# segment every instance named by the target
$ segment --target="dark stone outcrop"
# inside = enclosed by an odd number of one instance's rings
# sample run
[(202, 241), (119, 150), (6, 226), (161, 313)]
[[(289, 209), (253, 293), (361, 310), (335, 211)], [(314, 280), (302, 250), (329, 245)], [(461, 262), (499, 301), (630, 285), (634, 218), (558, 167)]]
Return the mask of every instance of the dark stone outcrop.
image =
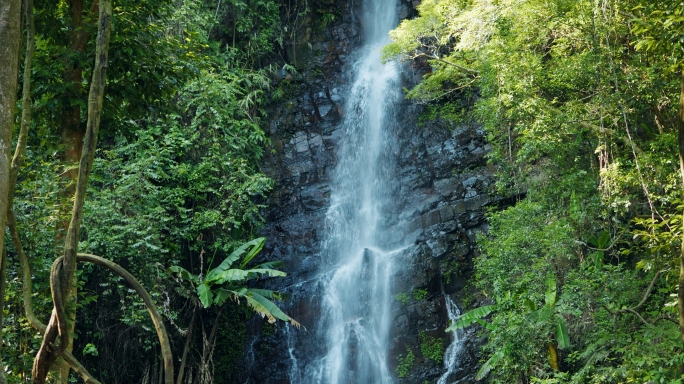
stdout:
[[(406, 355), (409, 348), (416, 357), (407, 377), (396, 381), (402, 383), (435, 383), (446, 369), (421, 355), (421, 331), (437, 340), (444, 339), (445, 349), (451, 339), (443, 330), (449, 325), (444, 295), (449, 295), (460, 307), (466, 294), (464, 288), (473, 270), (477, 234), (486, 229), (482, 207), (493, 202), (487, 192), (494, 181), (483, 157), (488, 150), (483, 131), (475, 124), (454, 125), (440, 120), (420, 124), (418, 120), (422, 110), (409, 100), (395, 109), (401, 123), (394, 133), (397, 141), (396, 158), (400, 189), (396, 194), (401, 201), (394, 222), (407, 222), (407, 235), (414, 243), (403, 255), (392, 286), (397, 299), (393, 304), (391, 346), (388, 364), (393, 371), (397, 367), (399, 355)], [(268, 287), (291, 295), (282, 307), (306, 328), (313, 329), (320, 312), (320, 287), (311, 281), (320, 267), (319, 251), (325, 231), (325, 216), (330, 200), (329, 176), (336, 163), (335, 152), (340, 136), (339, 125), (344, 114), (345, 96), (350, 85), (350, 65), (353, 60), (353, 49), (362, 44), (361, 27), (352, 14), (359, 14), (358, 3), (338, 1), (332, 5), (343, 16), (323, 30), (305, 34), (306, 52), (290, 51), (288, 55), (297, 56), (296, 63), (299, 73), (279, 80), (288, 97), (272, 109), (268, 131), (271, 141), (271, 151), (264, 157), (262, 170), (275, 180), (275, 188), (267, 199), (268, 207), (263, 213), (267, 224), (261, 233), (269, 239), (260, 258), (284, 261), (288, 277), (267, 282)], [(248, 325), (251, 343), (247, 347), (242, 383), (289, 383), (290, 359), (295, 358), (304, 366), (307, 358), (321, 354), (326, 341), (314, 339), (305, 329), (296, 330), (279, 324), (275, 333), (262, 334), (263, 319), (252, 319)], [(449, 378), (448, 383), (471, 383), (478, 363), (477, 336), (471, 332), (464, 343), (459, 365)], [(415, 4), (404, 0), (396, 10), (401, 17), (411, 17), (415, 12)], [(407, 65), (404, 69), (404, 81), (409, 88), (420, 74)]]

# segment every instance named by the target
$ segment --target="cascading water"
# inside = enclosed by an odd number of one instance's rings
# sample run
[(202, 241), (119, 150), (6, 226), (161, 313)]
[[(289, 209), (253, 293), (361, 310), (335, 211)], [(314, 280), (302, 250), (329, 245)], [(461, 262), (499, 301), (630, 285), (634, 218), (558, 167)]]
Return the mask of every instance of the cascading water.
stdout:
[[(440, 378), (436, 384), (447, 384), (449, 378), (458, 366), (458, 359), (462, 349), (463, 334), (463, 330), (457, 330), (451, 334), (452, 338), (453, 338), (451, 343), (447, 349), (444, 356), (444, 360), (446, 371)], [(455, 323), (459, 319), (461, 314), (459, 309), (455, 303), (451, 299), (448, 295), (444, 295), (448, 316), (451, 324)]]
[(317, 358), (308, 367), (292, 367), (290, 381), (294, 383), (365, 384), (392, 383), (392, 377), (387, 365), (387, 355), (390, 319), (390, 284), (393, 271), (393, 256), (399, 252), (387, 250), (400, 247), (400, 232), (393, 217), (397, 211), (393, 194), (396, 189), (393, 185), (395, 162), (394, 135), (392, 131), (397, 129), (392, 110), (399, 102), (401, 95), (398, 70), (394, 64), (382, 64), (380, 50), (388, 41), (388, 33), (396, 24), (396, 0), (366, 0), (364, 14), (364, 33), (366, 40), (354, 69), (355, 80), (348, 96), (342, 128), (343, 136), (337, 154), (337, 166), (331, 177), (331, 205), (327, 213), (327, 227), (322, 253), (324, 261), (318, 284), (322, 295), (322, 314), (315, 330), (317, 337), (326, 344), (324, 355)]

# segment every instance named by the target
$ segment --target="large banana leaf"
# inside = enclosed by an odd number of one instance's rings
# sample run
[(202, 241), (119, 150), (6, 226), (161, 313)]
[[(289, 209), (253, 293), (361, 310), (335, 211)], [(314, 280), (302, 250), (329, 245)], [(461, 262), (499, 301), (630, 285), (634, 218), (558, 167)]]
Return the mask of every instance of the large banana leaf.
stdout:
[(244, 258), (240, 265), (240, 268), (245, 268), (248, 263), (263, 249), (266, 239), (265, 237), (261, 237), (253, 240), (250, 242), (255, 242), (255, 243), (252, 248), (249, 252)]
[(557, 293), (555, 277), (553, 275), (549, 275), (546, 280), (547, 289), (545, 295), (545, 302), (547, 306), (552, 306), (556, 303)]
[[(229, 269), (247, 250), (249, 247), (253, 247), (249, 252), (247, 257), (251, 256), (250, 260), (262, 249), (265, 242), (265, 238), (261, 237), (247, 242), (239, 247), (234, 251), (217, 267), (209, 271), (206, 276), (204, 280), (212, 280), (215, 275), (219, 274), (224, 271)], [(244, 260), (242, 264), (246, 264)]]
[(278, 277), (286, 276), (286, 273), (275, 269), (252, 269), (248, 270), (238, 269), (229, 269), (216, 274), (208, 275), (204, 281), (209, 284), (222, 284), (227, 282), (244, 281), (255, 277), (259, 274), (272, 277), (280, 276)]
[(213, 303), (219, 306), (223, 305), (227, 299), (231, 297), (231, 296), (235, 296), (234, 292), (232, 292), (229, 290), (221, 288), (213, 290), (214, 299), (213, 297)]
[(289, 321), (290, 317), (283, 312), (272, 302), (266, 298), (262, 296), (257, 293), (249, 291), (246, 297), (249, 304), (255, 311), (263, 316), (268, 317), (270, 322), (274, 322), (276, 317), (277, 318), (284, 321)]
[(445, 331), (454, 331), (457, 329), (464, 328), (470, 325), (480, 319), (485, 317), (496, 309), (497, 305), (485, 305), (472, 310), (460, 316), (459, 320), (455, 323), (446, 329)]
[(202, 303), (203, 307), (206, 308), (210, 307), (213, 301), (213, 294), (211, 291), (210, 287), (205, 283), (198, 285), (197, 289), (197, 293), (201, 303)]
[(284, 262), (280, 261), (269, 261), (258, 265), (253, 268), (256, 269), (274, 269), (281, 268), (285, 266)]
[(476, 322), (485, 328), (489, 330), (494, 331), (498, 329), (498, 327), (497, 326), (493, 324), (488, 322), (481, 319), (476, 319), (475, 322)]
[(280, 300), (282, 299), (282, 295), (280, 292), (264, 289), (262, 289), (250, 288), (249, 291), (252, 292), (259, 294), (269, 299), (273, 299)]
[(562, 316), (559, 315), (558, 318), (556, 330), (557, 335), (558, 347), (561, 349), (570, 348), (570, 342), (568, 333), (565, 321)]
[(554, 308), (550, 306), (543, 306), (543, 307), (531, 313), (527, 317), (528, 321), (532, 323), (542, 323), (548, 320), (554, 312)]
[(482, 380), (498, 363), (504, 356), (505, 354), (503, 350), (499, 350), (490, 357), (482, 366), (478, 371), (476, 375), (476, 380)]
[(263, 317), (267, 317), (270, 322), (274, 322), (276, 318), (284, 321), (288, 321), (292, 324), (299, 328), (302, 325), (288, 316), (275, 304), (266, 297), (279, 299), (280, 293), (269, 290), (246, 288), (248, 287), (229, 287), (225, 290), (228, 295), (232, 294), (236, 299), (241, 298), (245, 298), (249, 306)]

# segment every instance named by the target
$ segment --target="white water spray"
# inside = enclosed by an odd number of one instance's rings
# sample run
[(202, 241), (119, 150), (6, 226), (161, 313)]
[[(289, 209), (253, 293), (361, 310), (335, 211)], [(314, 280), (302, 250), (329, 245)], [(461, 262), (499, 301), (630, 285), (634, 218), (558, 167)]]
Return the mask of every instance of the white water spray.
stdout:
[[(452, 341), (445, 353), (444, 360), (446, 371), (440, 378), (436, 384), (446, 384), (449, 377), (455, 370), (458, 366), (458, 359), (462, 350), (463, 330), (459, 329), (451, 333)], [(459, 319), (461, 314), (459, 309), (455, 303), (451, 299), (448, 295), (444, 295), (450, 324), (454, 324)]]
[(400, 230), (390, 223), (396, 223), (396, 200), (391, 197), (397, 190), (394, 186), (395, 163), (394, 132), (397, 128), (393, 110), (401, 98), (398, 70), (394, 64), (382, 64), (380, 49), (389, 42), (387, 33), (396, 26), (396, 0), (366, 0), (364, 12), (364, 33), (367, 43), (362, 49), (354, 71), (355, 80), (347, 98), (344, 121), (341, 127), (343, 134), (337, 154), (337, 165), (331, 177), (331, 204), (326, 217), (327, 226), (322, 253), (324, 259), (319, 285), (322, 289), (322, 314), (315, 331), (321, 343), (325, 343), (325, 355), (319, 357), (308, 367), (293, 369), (290, 381), (294, 383), (359, 384), (392, 384), (392, 376), (387, 365), (387, 354), (390, 323), (390, 284), (394, 269), (393, 258), (399, 251), (387, 250), (400, 246)]

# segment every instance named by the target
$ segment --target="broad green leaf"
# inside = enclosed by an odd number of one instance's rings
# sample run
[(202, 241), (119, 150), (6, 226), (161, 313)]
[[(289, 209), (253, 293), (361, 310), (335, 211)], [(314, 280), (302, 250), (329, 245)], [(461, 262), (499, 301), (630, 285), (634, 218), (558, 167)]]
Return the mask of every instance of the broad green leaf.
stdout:
[(598, 251), (589, 255), (587, 259), (592, 261), (595, 268), (600, 268), (603, 263), (604, 257), (604, 252), (600, 252)]
[(600, 236), (597, 241), (597, 248), (602, 249), (604, 249), (608, 244), (610, 240), (610, 235), (608, 231), (604, 231)]
[(281, 300), (283, 295), (279, 292), (265, 289), (262, 289), (250, 288), (249, 291), (252, 292), (259, 294), (267, 298), (272, 299)]
[(212, 275), (210, 279), (205, 279), (205, 282), (209, 284), (222, 284), (227, 282), (244, 281), (255, 277), (259, 274), (272, 277), (279, 277), (286, 276), (286, 273), (275, 269), (252, 269), (248, 270), (238, 269), (229, 269), (220, 273)]
[(449, 332), (454, 331), (457, 329), (464, 328), (470, 325), (480, 319), (485, 317), (496, 309), (498, 307), (495, 305), (487, 305), (471, 310), (460, 316), (459, 320), (446, 329), (445, 331)]
[(485, 328), (492, 331), (496, 331), (498, 328), (497, 326), (491, 323), (485, 321), (481, 319), (476, 319), (475, 322), (476, 322)]
[(270, 262), (265, 262), (254, 267), (254, 269), (273, 269), (280, 268), (284, 267), (284, 262), (280, 261), (268, 261)]
[(209, 274), (205, 280), (205, 282), (209, 284), (222, 284), (226, 282), (244, 281), (248, 276), (250, 272), (240, 269), (228, 269), (211, 275), (209, 278)]
[(246, 271), (252, 276), (257, 275), (255, 274), (260, 274), (272, 277), (283, 277), (288, 275), (284, 272), (279, 270), (273, 269), (260, 268), (258, 269), (251, 269)]
[(528, 318), (530, 322), (535, 323), (542, 323), (548, 320), (553, 313), (554, 308), (549, 306), (545, 306), (540, 309), (536, 311), (531, 313)]
[(200, 284), (197, 288), (197, 292), (200, 300), (204, 308), (208, 308), (211, 306), (212, 302), (213, 295), (210, 288), (209, 287), (206, 283), (202, 283), (204, 284)]
[(249, 305), (258, 313), (268, 318), (270, 322), (274, 322), (276, 317), (277, 318), (284, 321), (288, 321), (291, 319), (287, 315), (280, 310), (274, 303), (262, 296), (258, 294), (253, 292), (249, 292), (249, 294), (245, 296), (247, 299)]
[(241, 268), (245, 268), (246, 265), (263, 249), (266, 239), (265, 237), (261, 237), (250, 241), (250, 243), (255, 242), (255, 243), (252, 247), (252, 248), (242, 261), (240, 265)]
[(558, 347), (561, 349), (570, 348), (570, 342), (565, 321), (562, 316), (558, 316), (558, 320), (556, 330), (556, 334), (558, 343)]
[(223, 305), (223, 304), (233, 293), (228, 290), (224, 289), (218, 289), (213, 292), (215, 292), (213, 300), (213, 303), (219, 306)]
[(234, 251), (217, 267), (208, 272), (204, 280), (210, 280), (214, 279), (216, 275), (224, 271), (229, 269), (246, 251), (250, 247), (254, 247), (261, 243), (263, 248), (264, 238), (258, 238), (248, 242), (244, 244), (239, 247)]
[(523, 301), (524, 305), (530, 310), (533, 311), (537, 310), (536, 305), (528, 298), (524, 298)]
[(547, 289), (545, 295), (545, 304), (548, 306), (553, 306), (556, 302), (556, 298), (557, 294), (555, 276), (551, 275), (547, 277), (546, 281)]
[(505, 354), (503, 350), (499, 350), (490, 357), (482, 366), (478, 371), (476, 375), (476, 380), (482, 380), (498, 363), (504, 356)]

